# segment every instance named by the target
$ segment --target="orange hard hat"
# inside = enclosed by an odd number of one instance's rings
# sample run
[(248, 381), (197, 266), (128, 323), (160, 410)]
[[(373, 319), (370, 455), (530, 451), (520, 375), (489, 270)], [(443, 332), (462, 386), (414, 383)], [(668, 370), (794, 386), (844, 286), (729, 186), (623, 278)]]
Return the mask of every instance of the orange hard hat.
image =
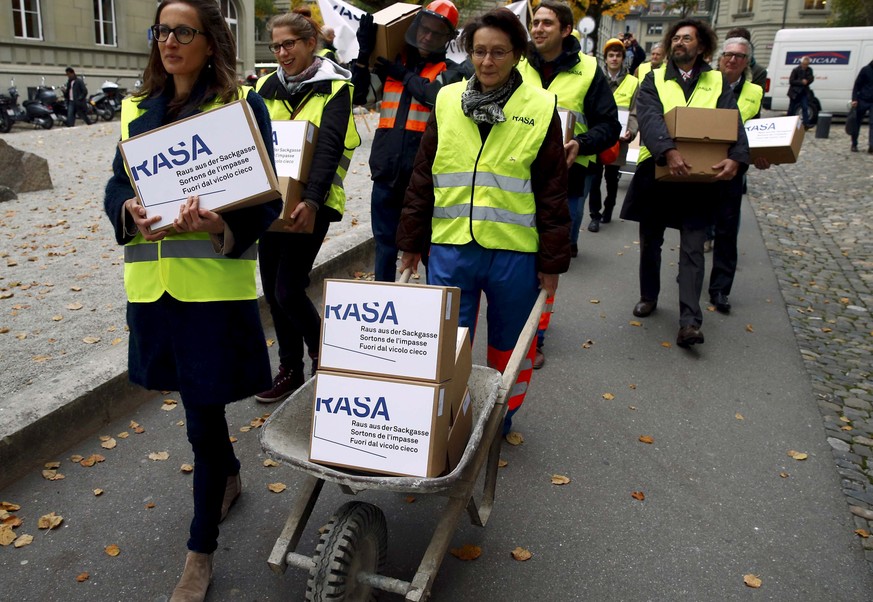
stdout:
[(611, 38), (606, 41), (603, 48), (604, 57), (608, 51), (613, 48), (620, 50), (623, 54), (627, 53), (625, 47), (622, 41), (616, 38)]
[(449, 0), (434, 0), (425, 7), (423, 12), (426, 14), (431, 14), (447, 22), (450, 26), (452, 31), (456, 30), (459, 22), (459, 12), (455, 5)]

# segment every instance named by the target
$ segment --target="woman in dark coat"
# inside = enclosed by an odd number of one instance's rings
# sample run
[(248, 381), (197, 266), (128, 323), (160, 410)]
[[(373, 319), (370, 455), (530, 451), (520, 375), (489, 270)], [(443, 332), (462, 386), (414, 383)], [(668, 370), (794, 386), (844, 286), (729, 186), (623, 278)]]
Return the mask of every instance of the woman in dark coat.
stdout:
[[(270, 384), (270, 367), (257, 304), (255, 281), (255, 242), (277, 217), (281, 201), (218, 214), (200, 207), (198, 196), (188, 197), (170, 231), (149, 232), (159, 216), (150, 217), (133, 192), (120, 155), (116, 153), (112, 176), (106, 188), (105, 210), (113, 225), (117, 242), (125, 246), (125, 286), (128, 294), (127, 319), (130, 330), (129, 371), (131, 381), (151, 390), (179, 390), (185, 410), (187, 433), (194, 455), (194, 511), (184, 572), (172, 596), (173, 601), (203, 600), (212, 576), (212, 554), (217, 547), (218, 525), (241, 492), (240, 466), (230, 442), (225, 413), (226, 404), (251, 395)], [(272, 160), (271, 124), (264, 102), (252, 91), (236, 87), (234, 41), (215, 0), (164, 0), (158, 7), (153, 28), (154, 40), (140, 95), (125, 100), (122, 109), (122, 138), (136, 135), (244, 97), (256, 117), (262, 137)]]

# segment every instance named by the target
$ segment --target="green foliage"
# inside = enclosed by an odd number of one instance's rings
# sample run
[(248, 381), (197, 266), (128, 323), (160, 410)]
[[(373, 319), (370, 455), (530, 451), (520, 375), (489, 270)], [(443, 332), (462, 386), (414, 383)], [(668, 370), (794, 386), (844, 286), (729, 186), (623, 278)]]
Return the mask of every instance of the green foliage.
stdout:
[(832, 12), (830, 23), (832, 25), (841, 27), (848, 26), (866, 26), (873, 25), (873, 0), (831, 0), (829, 4)]

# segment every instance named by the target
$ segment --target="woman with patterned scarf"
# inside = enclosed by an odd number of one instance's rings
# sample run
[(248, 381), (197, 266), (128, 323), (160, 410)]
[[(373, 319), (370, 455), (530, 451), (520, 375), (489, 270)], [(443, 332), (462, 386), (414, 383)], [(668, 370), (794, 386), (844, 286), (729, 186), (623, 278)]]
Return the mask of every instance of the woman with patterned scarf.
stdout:
[[(554, 295), (560, 273), (568, 270), (570, 259), (567, 172), (555, 95), (523, 82), (515, 66), (527, 49), (527, 33), (516, 16), (506, 8), (495, 9), (465, 25), (461, 41), (472, 61), (476, 74), (468, 81), (442, 87), (425, 130), (404, 204), (396, 240), (402, 252), (402, 269), (415, 268), (430, 243), (427, 283), (461, 288), (460, 324), (474, 331), (482, 292), (487, 298), (488, 364), (503, 371), (541, 288)], [(523, 401), (533, 369), (534, 343), (510, 396), (503, 434), (508, 434), (513, 416)]]
[(303, 201), (297, 205), (281, 232), (266, 232), (260, 240), (259, 252), (261, 279), (275, 327), (279, 348), (279, 369), (272, 388), (255, 396), (259, 402), (269, 403), (283, 400), (304, 383), (303, 347), (305, 342), (311, 361), (311, 375), (317, 368), (321, 318), (306, 293), (313, 264), (331, 223), (342, 219), (345, 203), (343, 180), (349, 165), (353, 149), (361, 144), (352, 115), (352, 88), (349, 71), (328, 59), (314, 55), (321, 30), (309, 18), (297, 13), (287, 13), (273, 18), (268, 26), (273, 41), (269, 46), (279, 64), (277, 71), (258, 80), (256, 90), (264, 99), (273, 121), (288, 120), (308, 120), (319, 128), (310, 170), (303, 192)]

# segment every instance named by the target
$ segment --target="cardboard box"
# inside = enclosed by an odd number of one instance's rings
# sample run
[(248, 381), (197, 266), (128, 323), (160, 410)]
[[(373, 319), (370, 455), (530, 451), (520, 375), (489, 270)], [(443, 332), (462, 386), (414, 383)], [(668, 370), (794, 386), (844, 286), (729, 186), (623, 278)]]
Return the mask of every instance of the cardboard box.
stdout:
[(310, 448), (310, 461), (317, 463), (383, 474), (425, 477), (436, 477), (445, 470), (451, 410), (445, 400), (446, 384), (429, 383), (359, 376), (319, 370), (316, 376)]
[(571, 110), (567, 109), (558, 108), (558, 113), (561, 123), (563, 135), (564, 143), (568, 142), (573, 138), (575, 133), (576, 115)]
[(447, 471), (450, 472), (457, 466), (466, 448), (472, 432), (473, 415), (472, 406), (472, 400), (468, 390), (465, 390), (463, 401), (457, 412), (453, 414), (453, 418), (448, 437), (447, 448)]
[(737, 138), (737, 129), (738, 111), (734, 109), (715, 109), (679, 106), (668, 111), (664, 116), (669, 134), (674, 140), (720, 142), (735, 142)]
[(406, 43), (405, 38), (406, 33), (420, 9), (419, 5), (397, 2), (373, 14), (374, 23), (378, 26), (377, 29), (375, 46), (371, 56), (370, 67), (375, 66), (377, 57), (382, 57), (392, 61), (402, 52)]
[(472, 345), (468, 327), (458, 327), (456, 338), (454, 358), (454, 367), (451, 380), (447, 381), (447, 399), (450, 403), (452, 415), (456, 414), (458, 409), (463, 401), (468, 382), (472, 369)]
[(767, 159), (771, 164), (796, 163), (805, 134), (800, 117), (796, 116), (748, 120), (745, 125), (752, 160), (762, 157)]
[(319, 364), (320, 369), (444, 383), (451, 378), (454, 367), (457, 327), (460, 301), (460, 289), (451, 287), (327, 279), (324, 288), (324, 302)]
[(159, 215), (162, 219), (150, 228), (153, 232), (171, 228), (180, 208), (190, 195), (200, 195), (200, 206), (218, 213), (271, 201), (279, 196), (278, 182), (252, 111), (245, 100), (240, 100), (119, 142), (119, 147), (133, 187), (148, 216)]
[[(283, 231), (291, 222), (288, 218), (302, 199), (304, 186), (308, 179), (317, 140), (318, 128), (307, 120), (272, 121), (276, 173), (283, 202), (283, 207), (280, 216), (270, 227), (270, 231)], [(311, 233), (312, 228), (306, 232)]]
[(714, 176), (718, 173), (710, 168), (727, 157), (730, 143), (693, 142), (689, 141), (676, 141), (676, 147), (686, 162), (692, 166), (689, 174), (684, 176), (672, 176), (668, 167), (655, 165), (655, 178), (660, 181), (687, 182), (714, 182)]

